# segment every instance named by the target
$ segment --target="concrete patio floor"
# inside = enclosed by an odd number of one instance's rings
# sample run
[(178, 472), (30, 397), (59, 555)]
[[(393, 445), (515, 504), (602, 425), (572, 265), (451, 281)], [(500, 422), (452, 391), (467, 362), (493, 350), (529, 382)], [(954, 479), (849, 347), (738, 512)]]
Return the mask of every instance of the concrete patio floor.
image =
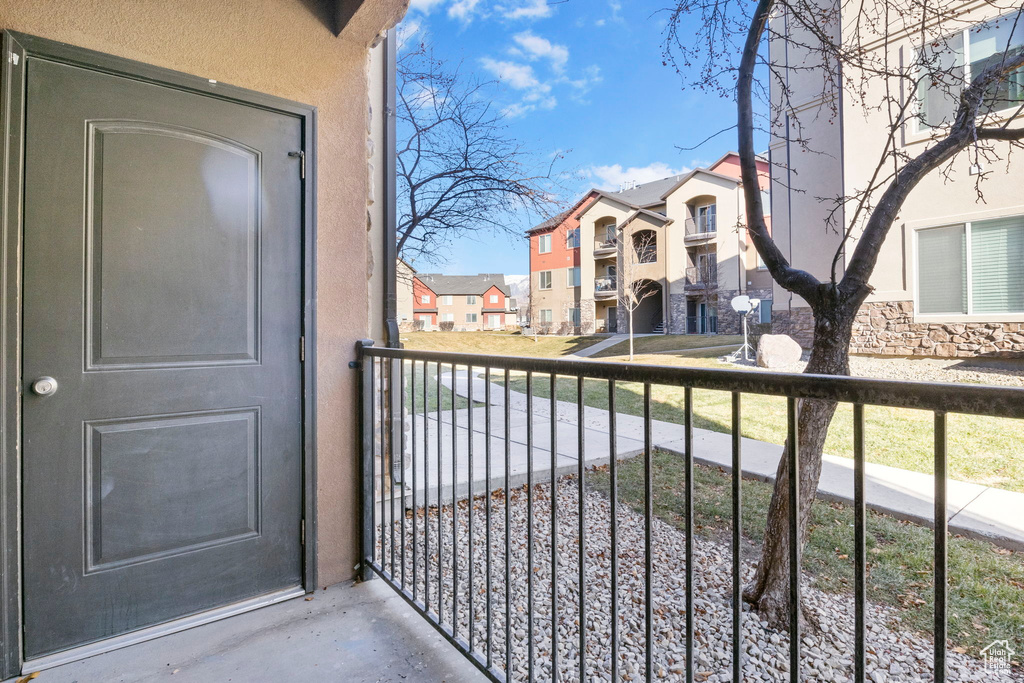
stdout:
[[(951, 479), (947, 484), (949, 532), (992, 541), (1003, 547), (1024, 550), (1024, 494)], [(867, 462), (866, 467), (866, 500), (868, 508), (923, 525), (932, 525), (934, 517), (934, 478), (929, 475)], [(533, 468), (535, 483), (547, 483), (551, 473), (551, 400), (535, 397), (529, 412), (524, 393), (511, 391), (509, 410), (510, 485), (517, 486), (525, 483), (528, 458), (527, 424), (533, 428)], [(578, 471), (578, 409), (575, 403), (556, 402), (556, 476)], [(424, 474), (429, 475), (429, 501), (436, 502), (438, 459), (437, 414), (428, 414), (427, 460), (424, 465), (423, 415), (414, 416), (417, 436), (416, 471), (417, 504), (423, 504)], [(607, 463), (611, 454), (608, 410), (586, 407), (584, 414), (584, 462), (589, 467)], [(853, 501), (853, 459), (824, 455), (818, 497), (843, 502)], [(742, 469), (744, 477), (773, 481), (783, 447), (745, 437), (742, 441)], [(731, 435), (694, 428), (694, 459), (696, 463), (731, 469)], [(491, 429), (492, 481), (496, 488), (504, 485), (504, 392), (500, 386), (491, 387)], [(454, 411), (457, 430), (454, 468), (459, 496), (466, 496), (469, 480), (469, 408)], [(616, 413), (616, 451), (619, 458), (635, 456), (644, 450), (644, 425), (641, 417)], [(473, 491), (478, 495), (486, 490), (486, 408), (473, 408)], [(452, 410), (441, 411), (440, 465), (442, 499), (452, 497)], [(653, 420), (652, 447), (684, 454), (684, 426), (679, 424)], [(411, 504), (412, 443), (406, 443), (406, 505)], [(454, 379), (455, 392), (462, 397), (470, 395), (467, 370), (459, 370)], [(485, 383), (478, 371), (472, 380), (473, 402), (483, 403)], [(445, 387), (453, 387), (452, 373), (443, 373), (440, 378)], [(534, 375), (536, 387), (548, 382), (547, 375)]]
[(423, 682), (478, 683), (487, 679), (381, 580), (357, 584), (344, 584), (316, 592), (310, 600), (299, 598), (41, 672), (35, 683), (131, 683), (168, 680), (174, 683), (321, 681), (361, 683)]

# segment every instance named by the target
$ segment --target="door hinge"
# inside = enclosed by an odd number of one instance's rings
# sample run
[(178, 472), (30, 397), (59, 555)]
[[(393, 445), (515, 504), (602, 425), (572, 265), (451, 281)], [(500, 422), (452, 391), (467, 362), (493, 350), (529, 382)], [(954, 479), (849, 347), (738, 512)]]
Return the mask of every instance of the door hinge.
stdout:
[(304, 518), (300, 520), (300, 537), (301, 545), (305, 546), (306, 542), (305, 529), (305, 520)]
[(305, 362), (305, 337), (301, 335), (300, 340), (300, 362)]
[(306, 156), (304, 150), (293, 152), (289, 152), (288, 156), (293, 158), (297, 157), (300, 161), (300, 178), (304, 180), (306, 176)]

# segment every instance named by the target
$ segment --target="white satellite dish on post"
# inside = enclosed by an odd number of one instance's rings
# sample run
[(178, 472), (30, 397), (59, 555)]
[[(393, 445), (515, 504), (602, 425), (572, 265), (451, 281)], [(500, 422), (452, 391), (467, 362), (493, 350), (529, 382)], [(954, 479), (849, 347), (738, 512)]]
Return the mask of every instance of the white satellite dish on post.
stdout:
[(749, 352), (751, 348), (748, 342), (747, 316), (760, 305), (760, 300), (751, 298), (745, 295), (735, 296), (731, 301), (731, 305), (734, 310), (741, 315), (744, 340), (742, 348), (737, 353), (737, 357), (741, 350), (745, 361), (750, 361)]

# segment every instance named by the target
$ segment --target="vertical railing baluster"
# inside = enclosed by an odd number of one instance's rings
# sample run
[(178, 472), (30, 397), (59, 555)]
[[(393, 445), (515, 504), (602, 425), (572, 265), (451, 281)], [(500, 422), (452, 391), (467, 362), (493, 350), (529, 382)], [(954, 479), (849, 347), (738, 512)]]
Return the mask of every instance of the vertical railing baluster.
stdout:
[[(428, 493), (429, 471), (429, 436), (427, 391), (428, 381), (427, 361), (423, 361), (423, 368), (423, 460), (424, 464), (423, 471), (423, 523), (424, 535), (423, 539), (424, 547), (423, 553), (424, 579), (423, 603), (425, 611), (429, 613), (429, 497)], [(415, 559), (418, 545), (415, 540), (418, 536), (417, 525), (417, 511), (415, 494), (418, 484), (416, 459), (415, 454), (415, 437), (414, 440), (413, 463), (413, 505), (414, 515), (413, 519), (414, 531), (414, 591), (418, 591), (416, 577), (418, 563)], [(414, 382), (412, 392), (414, 404), (416, 395)]]
[(865, 612), (866, 602), (866, 504), (865, 489), (864, 408), (863, 404), (853, 404), (854, 456), (855, 463), (854, 473), (855, 583), (855, 651), (854, 655), (855, 683), (866, 683), (866, 616)]
[(799, 531), (799, 449), (797, 400), (792, 397), (787, 397), (787, 444), (789, 479), (788, 484), (789, 512), (789, 559), (790, 581), (789, 592), (790, 614), (790, 680), (794, 683), (799, 683), (801, 646), (800, 621), (802, 606), (800, 592), (801, 553)]
[(484, 410), (485, 424), (485, 467), (486, 489), (485, 571), (486, 591), (486, 658), (488, 668), (493, 668), (493, 643), (492, 600), (492, 527), (491, 523), (493, 486), (492, 481), (492, 455), (491, 432), (492, 427), (491, 398), (492, 391), (491, 380), (491, 367), (487, 365), (485, 369), (484, 386), (485, 394), (484, 398), (485, 404)]
[(653, 495), (652, 444), (651, 387), (650, 383), (645, 383), (643, 397), (644, 427), (644, 467), (645, 509), (644, 513), (645, 559), (645, 681), (653, 681), (653, 592), (652, 585), (653, 563), (652, 553), (653, 539), (653, 520), (654, 516)]
[(395, 459), (396, 441), (395, 416), (396, 392), (394, 368), (396, 364), (395, 359), (388, 359), (386, 363), (388, 378), (387, 406), (388, 442), (388, 485), (389, 528), (388, 532), (390, 549), (390, 573), (393, 581), (397, 580), (397, 573), (395, 567), (395, 552), (396, 548), (395, 529), (396, 522), (395, 497)]
[(467, 469), (468, 537), (468, 642), (470, 651), (474, 651), (475, 633), (475, 589), (474, 572), (475, 565), (473, 553), (474, 545), (474, 489), (473, 485), (474, 473), (474, 451), (473, 447), (474, 435), (473, 371), (472, 366), (467, 366), (467, 435), (468, 471)]
[(585, 431), (584, 377), (580, 374), (577, 378), (578, 460), (577, 485), (578, 493), (578, 548), (579, 588), (578, 592), (579, 608), (579, 661), (580, 681), (584, 683), (587, 679), (586, 650), (586, 608), (585, 591), (586, 584), (585, 517), (585, 453), (584, 449)]
[(401, 582), (402, 590), (406, 588), (406, 541), (405, 473), (405, 417), (406, 409), (405, 386), (405, 359), (399, 359), (395, 361), (399, 368), (399, 380), (398, 384), (399, 396), (399, 467), (401, 474), (399, 508), (401, 534), (400, 538)]
[(533, 373), (528, 371), (526, 378), (527, 424), (527, 565), (527, 601), (528, 679), (530, 683), (534, 682), (534, 659), (535, 655), (534, 636), (534, 601), (533, 578), (534, 557), (533, 538), (533, 440)]
[(452, 603), (452, 635), (458, 637), (459, 623), (458, 559), (459, 552), (458, 535), (458, 491), (457, 487), (458, 475), (458, 455), (457, 408), (458, 403), (457, 384), (457, 365), (453, 362), (451, 366), (452, 378), (451, 397), (452, 461), (451, 465), (452, 481)]
[(733, 575), (732, 590), (732, 616), (733, 626), (732, 659), (733, 681), (740, 681), (742, 668), (742, 636), (741, 573), (742, 569), (740, 553), (742, 525), (741, 508), (741, 483), (742, 479), (741, 458), (741, 396), (739, 392), (732, 392), (732, 513), (733, 517), (732, 540), (732, 571)]
[(385, 374), (386, 359), (381, 357), (378, 364), (379, 380), (378, 401), (379, 405), (380, 461), (380, 544), (380, 566), (382, 570), (386, 570), (387, 522), (385, 487), (385, 479), (387, 475), (387, 451), (390, 445), (388, 434), (388, 415), (386, 409), (385, 397), (387, 392), (387, 382)]
[(375, 407), (374, 358), (360, 355), (361, 370), (362, 430), (362, 521), (361, 576), (363, 580), (370, 580), (374, 575), (369, 565), (374, 560), (376, 543), (375, 466)]
[(443, 560), (444, 546), (442, 509), (443, 505), (443, 428), (441, 379), (442, 367), (439, 361), (436, 365), (436, 404), (435, 408), (437, 421), (437, 538), (438, 561), (437, 582), (438, 616), (438, 623), (443, 623), (443, 615), (444, 575)]
[(934, 679), (936, 683), (944, 683), (947, 676), (947, 581), (948, 559), (947, 546), (948, 524), (947, 499), (947, 413), (937, 410), (934, 415), (934, 442), (935, 456), (934, 479), (934, 525), (935, 531), (934, 554), (935, 591), (934, 600)]
[(510, 385), (510, 370), (504, 369), (504, 439), (505, 531), (505, 669), (507, 679), (512, 680), (511, 606), (512, 585), (511, 570), (511, 444), (510, 413), (511, 394)]
[(686, 561), (685, 584), (685, 614), (686, 624), (685, 661), (686, 683), (693, 683), (695, 674), (694, 609), (693, 583), (694, 565), (694, 526), (693, 437), (693, 412), (692, 387), (684, 387), (684, 428), (685, 508), (685, 549)]
[(558, 681), (558, 624), (557, 537), (558, 530), (557, 519), (557, 450), (556, 446), (557, 426), (557, 376), (554, 372), (550, 374), (550, 460), (551, 470), (550, 474), (551, 554), (550, 560), (551, 584), (551, 649), (552, 671), (551, 680)]
[(615, 380), (609, 380), (608, 414), (610, 446), (609, 474), (610, 482), (610, 551), (611, 627), (611, 677), (612, 683), (617, 683), (619, 666), (618, 639), (619, 618), (618, 611), (618, 550), (617, 527), (617, 450), (616, 427), (616, 385)]

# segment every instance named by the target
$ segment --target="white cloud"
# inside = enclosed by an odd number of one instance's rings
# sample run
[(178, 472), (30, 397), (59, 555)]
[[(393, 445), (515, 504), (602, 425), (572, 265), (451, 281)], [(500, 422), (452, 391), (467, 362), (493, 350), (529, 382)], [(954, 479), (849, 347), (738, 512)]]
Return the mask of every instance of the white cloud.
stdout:
[(550, 86), (542, 83), (537, 78), (531, 66), (508, 61), (499, 61), (486, 57), (481, 59), (481, 64), (483, 68), (511, 87), (518, 90), (535, 90), (550, 91)]
[(537, 36), (528, 30), (513, 36), (513, 40), (520, 47), (512, 49), (517, 53), (522, 54), (528, 59), (535, 60), (544, 58), (550, 60), (552, 68), (558, 72), (562, 72), (569, 58), (569, 52), (567, 46), (555, 44), (545, 38)]
[(596, 187), (607, 190), (618, 191), (623, 184), (634, 182), (640, 184), (687, 173), (691, 168), (685, 168), (674, 169), (662, 162), (654, 162), (646, 166), (625, 168), (620, 164), (597, 166), (592, 166), (584, 171), (585, 175), (596, 179)]
[(480, 0), (457, 0), (448, 8), (448, 17), (460, 20), (468, 24), (472, 19), (472, 15), (476, 8)]
[(418, 11), (424, 14), (429, 14), (436, 7), (444, 3), (447, 0), (411, 0), (409, 7), (410, 11)]
[(548, 4), (548, 0), (520, 0), (519, 4), (512, 6), (497, 5), (495, 8), (504, 18), (513, 20), (524, 19), (528, 20), (545, 18), (551, 16), (553, 12), (553, 7)]

